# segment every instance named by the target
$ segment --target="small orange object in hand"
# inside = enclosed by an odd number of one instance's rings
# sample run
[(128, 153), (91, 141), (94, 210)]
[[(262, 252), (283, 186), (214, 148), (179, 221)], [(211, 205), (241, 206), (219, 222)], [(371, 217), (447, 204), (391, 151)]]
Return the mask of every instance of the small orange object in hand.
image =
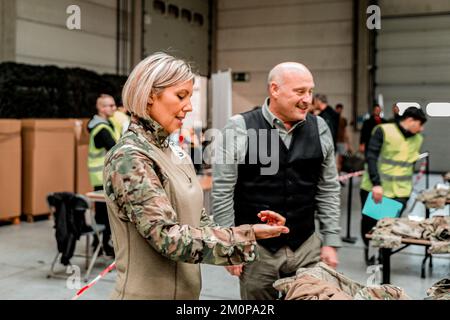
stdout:
[(284, 226), (286, 221), (286, 218), (281, 215), (280, 214), (273, 211), (267, 210), (263, 210), (265, 211), (260, 211), (257, 215), (260, 219), (262, 222), (266, 222), (268, 225), (277, 226)]

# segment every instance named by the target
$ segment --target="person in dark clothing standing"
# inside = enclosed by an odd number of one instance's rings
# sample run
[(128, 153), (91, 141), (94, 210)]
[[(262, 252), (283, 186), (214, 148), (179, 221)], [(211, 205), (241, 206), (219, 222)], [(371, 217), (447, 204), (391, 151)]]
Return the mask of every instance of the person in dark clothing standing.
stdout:
[(360, 141), (359, 151), (365, 154), (366, 156), (366, 151), (372, 132), (372, 131), (377, 125), (388, 122), (383, 118), (381, 117), (381, 113), (382, 109), (381, 109), (380, 105), (376, 104), (373, 108), (372, 114), (369, 119), (365, 120), (364, 122), (361, 130)]
[(314, 102), (316, 109), (320, 111), (318, 114), (320, 117), (324, 119), (330, 129), (333, 140), (335, 150), (336, 148), (337, 138), (339, 126), (339, 115), (332, 107), (327, 104), (328, 102), (326, 95), (318, 93), (314, 95)]
[[(103, 190), (103, 168), (106, 153), (115, 145), (120, 136), (120, 132), (109, 119), (113, 116), (115, 109), (115, 102), (113, 97), (102, 93), (97, 100), (96, 106), (97, 110), (97, 114), (92, 118), (88, 124), (88, 130), (90, 134), (89, 147), (88, 164), (90, 181), (95, 191)], [(96, 220), (97, 222), (105, 225), (106, 229), (103, 233), (103, 243), (104, 253), (109, 256), (114, 256), (114, 252), (113, 248), (109, 243), (111, 234), (106, 205), (105, 203), (95, 202)], [(94, 239), (94, 246), (95, 246), (98, 239)]]
[(392, 107), (392, 109), (393, 117), (388, 120), (388, 122), (390, 122), (394, 123), (400, 121), (401, 116), (400, 116), (399, 112), (400, 112), (399, 108), (395, 102)]
[(339, 123), (337, 136), (336, 151), (337, 169), (340, 174), (344, 157), (348, 152), (353, 152), (350, 142), (350, 137), (347, 130), (348, 121), (343, 115), (343, 108), (345, 107), (340, 103), (336, 105), (335, 109), (339, 116)]

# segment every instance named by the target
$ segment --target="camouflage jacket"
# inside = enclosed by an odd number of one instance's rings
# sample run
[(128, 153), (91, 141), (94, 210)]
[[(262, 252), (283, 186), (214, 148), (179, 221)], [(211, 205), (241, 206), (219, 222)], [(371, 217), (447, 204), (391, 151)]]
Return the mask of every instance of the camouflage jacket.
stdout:
[[(117, 214), (122, 219), (134, 224), (140, 235), (146, 239), (151, 246), (162, 255), (174, 261), (192, 263), (201, 263), (219, 265), (228, 265), (252, 262), (258, 258), (255, 236), (250, 224), (231, 228), (217, 227), (203, 209), (200, 220), (196, 226), (180, 223), (178, 215), (166, 192), (165, 186), (169, 183), (167, 175), (150, 156), (156, 147), (163, 150), (169, 148), (168, 135), (156, 121), (139, 119), (133, 116), (129, 129), (107, 155), (104, 170), (104, 189), (106, 195), (114, 206), (120, 212), (109, 212), (109, 214)], [(107, 209), (111, 211), (111, 205)]]

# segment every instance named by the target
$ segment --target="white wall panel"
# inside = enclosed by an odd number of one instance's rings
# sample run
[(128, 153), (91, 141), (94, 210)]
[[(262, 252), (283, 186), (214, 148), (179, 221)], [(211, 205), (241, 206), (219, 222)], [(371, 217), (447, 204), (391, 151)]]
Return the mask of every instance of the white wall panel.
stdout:
[(270, 69), (280, 62), (293, 61), (304, 63), (313, 73), (317, 91), (328, 95), (330, 104), (334, 105), (339, 102), (344, 103), (347, 117), (351, 110), (352, 78), (352, 2), (348, 0), (335, 1), (311, 0), (248, 0), (244, 1), (228, 0), (218, 0), (217, 67), (221, 70), (231, 69), (235, 72), (248, 72), (251, 79), (247, 82), (233, 82), (233, 113), (245, 111), (256, 105), (261, 105), (267, 95), (266, 88), (266, 78)]
[[(247, 26), (254, 26), (255, 24), (270, 26), (280, 24), (298, 24), (321, 23), (325, 21), (345, 21), (351, 19), (351, 11), (348, 10), (348, 4), (344, 2), (323, 3), (317, 2), (315, 3), (308, 3), (304, 4), (300, 3), (289, 6), (277, 6), (270, 9), (270, 15), (267, 14), (267, 8), (261, 6), (251, 9), (246, 9), (223, 11), (219, 12), (218, 28), (235, 28)], [(319, 16), (317, 12), (323, 13)], [(251, 15), (252, 19), (247, 18)]]
[(59, 61), (63, 61), (109, 68), (115, 66), (115, 53), (116, 43), (115, 39), (94, 35), (77, 31), (72, 31), (61, 28), (55, 28), (51, 26), (21, 20), (17, 20), (17, 45), (16, 50), (18, 58), (23, 57), (28, 57), (37, 59), (41, 58), (45, 61), (54, 61), (57, 66)]
[(333, 23), (313, 24), (270, 26), (224, 29), (219, 30), (217, 47), (219, 51), (226, 50), (268, 48), (294, 48), (315, 46), (320, 47), (347, 45), (351, 44), (351, 22), (331, 22)]
[(275, 0), (243, 0), (245, 1), (239, 0), (219, 0), (218, 6), (220, 10), (230, 10), (246, 8), (265, 7), (276, 7), (281, 6), (285, 7), (290, 6), (295, 6), (299, 4), (303, 4), (326, 3), (347, 3), (352, 0), (279, 0), (273, 1)]
[[(62, 67), (80, 67), (99, 72), (116, 73), (116, 0), (32, 0), (17, 0), (16, 41), (16, 62), (44, 65), (56, 65)], [(81, 30), (69, 30), (66, 26), (66, 22), (69, 15), (65, 11), (69, 5), (78, 5), (81, 10)]]

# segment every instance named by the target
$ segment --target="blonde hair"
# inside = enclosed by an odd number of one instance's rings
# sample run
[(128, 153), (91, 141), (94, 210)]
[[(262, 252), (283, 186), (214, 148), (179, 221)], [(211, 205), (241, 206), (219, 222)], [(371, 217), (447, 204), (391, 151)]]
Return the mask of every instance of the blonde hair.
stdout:
[(186, 82), (194, 79), (194, 75), (189, 64), (182, 60), (162, 52), (158, 52), (149, 56), (140, 62), (133, 70), (129, 76), (123, 88), (122, 95), (123, 106), (131, 113), (141, 118), (148, 119), (147, 108), (149, 98), (154, 94), (158, 95), (166, 88)]

